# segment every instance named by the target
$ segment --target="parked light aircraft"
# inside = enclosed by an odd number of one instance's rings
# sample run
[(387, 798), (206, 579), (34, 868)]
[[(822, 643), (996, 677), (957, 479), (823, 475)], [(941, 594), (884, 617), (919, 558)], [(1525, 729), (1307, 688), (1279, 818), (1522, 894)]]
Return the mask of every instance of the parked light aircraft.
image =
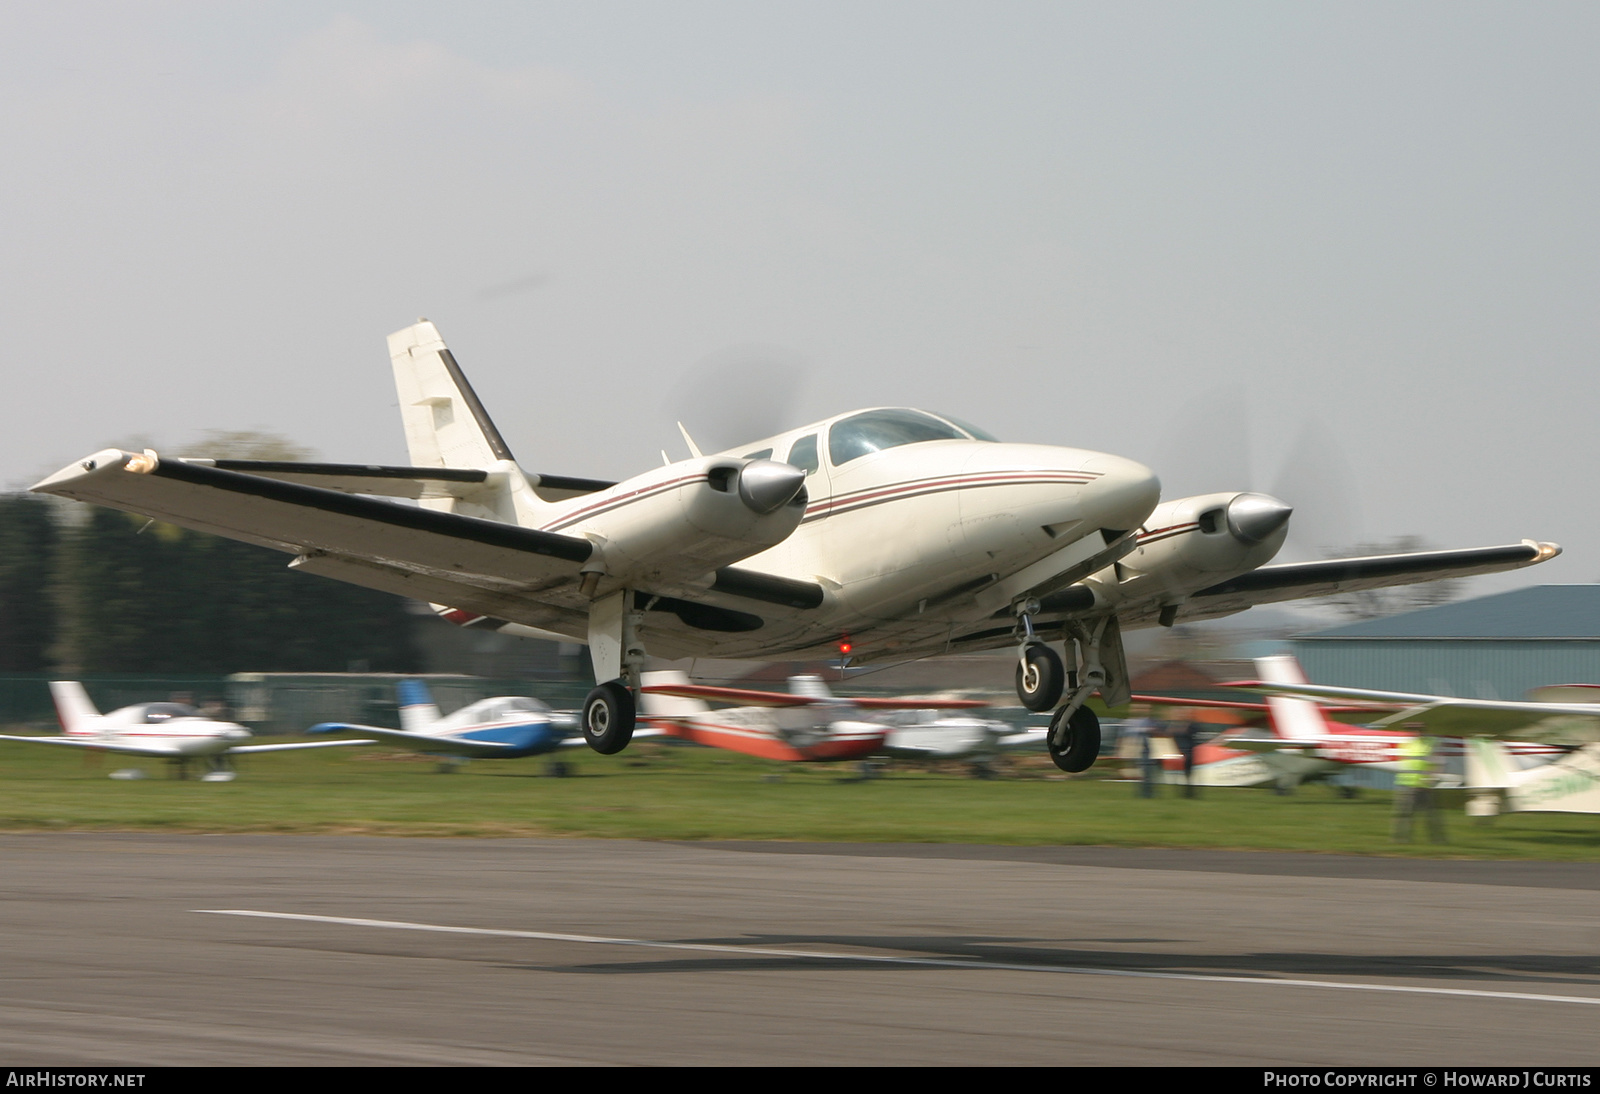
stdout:
[(1508, 811), (1600, 813), (1600, 744), (1591, 744), (1550, 763), (1534, 765), (1514, 754), (1507, 742), (1475, 738), (1467, 741), (1467, 787), (1476, 792), (1468, 804), (1468, 812), (1482, 816), (1493, 815), (1503, 808)]
[(1121, 629), (1226, 616), (1263, 603), (1523, 567), (1554, 557), (1559, 547), (1530, 541), (1504, 546), (1268, 566), (1286, 536), (1290, 505), (1249, 491), (1208, 494), (1160, 503), (1156, 474), (1132, 460), (1074, 448), (1003, 442), (952, 417), (897, 407), (855, 411), (709, 456), (691, 445), (691, 457), (616, 483), (523, 471), (431, 322), (422, 321), (389, 337), (389, 346), (412, 467), (171, 458), (107, 448), (37, 483), (38, 491), (105, 505), (285, 551), (293, 568), (443, 605), (452, 619), (528, 636), (586, 642), (598, 684), (585, 703), (582, 730), (593, 749), (612, 754), (632, 739), (637, 689), (649, 655), (784, 660), (846, 655), (858, 663), (914, 659), (954, 651), (1014, 647), (1018, 695), (1030, 710), (1054, 710), (1047, 747), (1059, 766), (1082, 771), (1099, 753), (1099, 723), (1084, 703), (1096, 690), (1114, 707), (1129, 696)]
[[(1274, 735), (1268, 737), (1234, 736), (1219, 744), (1236, 751), (1254, 751), (1287, 781), (1295, 782), (1349, 765), (1399, 771), (1403, 757), (1400, 745), (1418, 732), (1408, 727), (1425, 720), (1432, 711), (1449, 708), (1474, 710), (1481, 717), (1488, 714), (1511, 715), (1519, 726), (1551, 716), (1600, 715), (1600, 707), (1582, 704), (1523, 703), (1486, 700), (1467, 700), (1309, 684), (1296, 658), (1281, 656), (1256, 659), (1260, 680), (1237, 682), (1234, 686), (1265, 692)], [(1472, 741), (1456, 735), (1438, 736), (1436, 751), (1445, 785), (1474, 788), (1468, 762)], [(1497, 753), (1521, 770), (1524, 765), (1546, 764), (1566, 756), (1572, 749), (1559, 743), (1521, 739), (1505, 741)], [(1326, 702), (1363, 703), (1387, 714), (1366, 726), (1347, 725), (1328, 718)], [(1484, 731), (1507, 728), (1485, 722)]]
[(424, 681), (409, 678), (397, 684), (401, 730), (337, 722), (319, 723), (306, 731), (313, 734), (348, 731), (378, 738), (380, 743), (395, 745), (459, 761), (476, 758), (518, 758), (546, 753), (569, 744), (583, 744), (575, 715), (555, 712), (541, 701), (527, 697), (505, 696), (482, 699), (443, 717)]
[(259, 745), (241, 745), (252, 733), (235, 723), (212, 720), (188, 705), (166, 702), (135, 704), (101, 716), (79, 682), (55, 681), (49, 685), (64, 732), (61, 736), (0, 736), (4, 740), (64, 746), (168, 760), (176, 764), (181, 776), (191, 759), (203, 759), (209, 768), (202, 781), (230, 781), (235, 777), (230, 758), (243, 754), (373, 744), (373, 740), (345, 740)]
[(988, 770), (987, 764), (1003, 752), (1045, 748), (1048, 730), (1044, 728), (1018, 728), (1009, 723), (993, 719), (940, 711), (921, 704), (919, 709), (898, 713), (886, 713), (878, 717), (889, 728), (882, 754), (893, 758), (917, 760), (970, 760), (980, 772)]
[[(974, 700), (847, 698), (834, 696), (818, 676), (791, 676), (787, 693), (694, 684), (680, 670), (643, 673), (641, 697), (643, 719), (670, 736), (769, 759), (802, 762), (854, 760), (886, 752), (893, 735), (909, 731), (892, 727), (877, 716), (882, 712), (971, 709), (988, 705)], [(713, 711), (708, 702), (737, 704)]]

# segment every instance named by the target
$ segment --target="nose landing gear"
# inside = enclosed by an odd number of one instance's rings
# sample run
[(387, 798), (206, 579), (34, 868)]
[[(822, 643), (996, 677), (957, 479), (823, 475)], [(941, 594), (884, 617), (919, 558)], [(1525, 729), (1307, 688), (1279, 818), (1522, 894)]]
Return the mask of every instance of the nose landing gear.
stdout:
[(1077, 773), (1088, 769), (1098, 757), (1101, 741), (1099, 719), (1092, 709), (1081, 706), (1074, 710), (1064, 707), (1057, 711), (1051, 722), (1047, 745), (1051, 758), (1058, 768), (1069, 773)]
[(1026, 709), (1036, 712), (1049, 711), (1061, 699), (1065, 679), (1065, 672), (1062, 659), (1036, 636), (1032, 624), (1031, 615), (1040, 609), (1036, 600), (1026, 600), (1017, 605), (1019, 648), (1015, 684), (1019, 700)]
[(1121, 706), (1131, 698), (1117, 617), (1108, 615), (1090, 625), (1071, 619), (1063, 625), (1069, 636), (1067, 650), (1073, 657), (1074, 671), (1066, 671), (1062, 659), (1036, 637), (1031, 616), (1039, 610), (1038, 601), (1026, 600), (1017, 605), (1019, 647), (1015, 689), (1024, 707), (1037, 713), (1053, 708), (1068, 691), (1066, 702), (1054, 711), (1047, 740), (1050, 755), (1059, 769), (1072, 773), (1086, 770), (1097, 760), (1101, 739), (1098, 716), (1084, 705), (1097, 690), (1109, 705)]

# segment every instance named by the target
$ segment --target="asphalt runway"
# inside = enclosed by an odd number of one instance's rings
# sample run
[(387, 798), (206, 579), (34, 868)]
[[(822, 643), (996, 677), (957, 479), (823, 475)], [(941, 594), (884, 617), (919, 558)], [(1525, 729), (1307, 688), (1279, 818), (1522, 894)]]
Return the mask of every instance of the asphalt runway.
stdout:
[(1592, 1065), (1600, 1055), (1600, 870), (1589, 864), (1406, 861), (1292, 854), (912, 845), (700, 844), (581, 840), (467, 840), (342, 837), (32, 834), (0, 837), (0, 1065), (360, 1064), (715, 1064)]

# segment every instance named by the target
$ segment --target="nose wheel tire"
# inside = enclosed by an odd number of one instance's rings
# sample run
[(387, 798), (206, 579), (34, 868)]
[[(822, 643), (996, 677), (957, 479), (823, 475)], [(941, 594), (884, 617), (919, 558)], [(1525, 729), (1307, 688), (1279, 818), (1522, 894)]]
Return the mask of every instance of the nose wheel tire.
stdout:
[(599, 685), (590, 692), (584, 704), (582, 726), (586, 743), (597, 753), (608, 755), (622, 751), (630, 742), (635, 728), (635, 702), (632, 692), (618, 681), (609, 681)]
[(1062, 694), (1065, 674), (1061, 658), (1049, 647), (1039, 644), (1028, 645), (1016, 672), (1016, 691), (1022, 705), (1030, 711), (1043, 712), (1050, 710), (1058, 703)]
[(1051, 758), (1058, 768), (1069, 773), (1077, 773), (1088, 769), (1098, 757), (1101, 740), (1099, 720), (1096, 714), (1086, 707), (1079, 707), (1067, 721), (1067, 729), (1061, 744), (1056, 744), (1057, 729), (1061, 719), (1061, 711), (1052, 719), (1048, 741), (1048, 747)]

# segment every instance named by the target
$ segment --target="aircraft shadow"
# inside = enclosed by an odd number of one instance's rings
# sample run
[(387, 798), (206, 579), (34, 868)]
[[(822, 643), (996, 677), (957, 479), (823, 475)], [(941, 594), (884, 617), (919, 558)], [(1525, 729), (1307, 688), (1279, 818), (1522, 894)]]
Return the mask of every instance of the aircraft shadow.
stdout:
[[(785, 934), (674, 940), (686, 943), (769, 949), (815, 946), (837, 953), (842, 949), (861, 948), (875, 955), (967, 961), (1012, 966), (1069, 967), (1114, 971), (1269, 977), (1354, 976), (1485, 982), (1600, 984), (1600, 956), (1528, 954), (1363, 954), (1304, 952), (1269, 952), (1238, 954), (1112, 951), (1063, 945), (1057, 940), (972, 936), (874, 936)], [(517, 964), (506, 967), (543, 971), (610, 974), (834, 968), (882, 970), (916, 968), (863, 959), (824, 957), (722, 954), (670, 955), (670, 951), (655, 951), (664, 955), (656, 959), (587, 962), (575, 964)], [(1174, 940), (1082, 939), (1073, 942), (1130, 943), (1170, 942)]]

